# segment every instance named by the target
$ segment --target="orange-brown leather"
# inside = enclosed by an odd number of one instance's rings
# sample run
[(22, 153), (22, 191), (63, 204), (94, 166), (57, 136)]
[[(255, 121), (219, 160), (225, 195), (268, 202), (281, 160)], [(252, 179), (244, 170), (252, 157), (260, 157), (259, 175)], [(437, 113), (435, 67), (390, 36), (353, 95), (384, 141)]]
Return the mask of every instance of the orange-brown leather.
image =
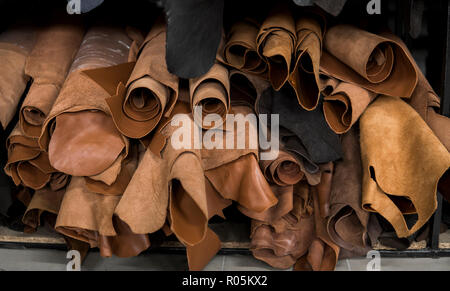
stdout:
[(368, 231), (369, 218), (370, 214), (362, 208), (361, 198), (362, 192), (361, 187), (362, 177), (361, 152), (359, 142), (359, 136), (356, 128), (353, 128), (342, 137), (343, 155), (343, 159), (336, 162), (331, 189), (331, 199), (330, 197), (331, 213), (327, 225), (327, 229), (331, 239), (342, 248), (353, 253), (363, 256), (372, 248), (369, 242)]
[(18, 26), (9, 28), (0, 34), (0, 115), (0, 122), (4, 130), (13, 118), (20, 100), (28, 82), (30, 77), (25, 74), (25, 69), (26, 59), (34, 46), (35, 38), (35, 30), (28, 26)]
[(317, 106), (319, 102), (320, 92), (320, 81), (319, 76), (320, 60), (322, 49), (323, 29), (320, 22), (313, 17), (306, 16), (304, 17), (300, 17), (296, 22), (296, 34), (295, 57), (294, 65), (289, 77), (289, 84), (293, 89), (301, 106), (307, 110), (314, 110)]
[(117, 216), (113, 216), (113, 225), (117, 233), (115, 236), (111, 236), (99, 235), (98, 239), (99, 243), (100, 255), (103, 257), (110, 257), (114, 255), (123, 258), (134, 257), (138, 255), (142, 252), (149, 248), (151, 245), (148, 235), (139, 235), (132, 232), (127, 224), (120, 220)]
[(334, 79), (333, 77), (323, 81), (322, 87), (324, 90), (324, 96), (323, 109), (325, 118), (328, 124), (333, 131), (338, 134), (342, 134), (349, 131), (352, 126), (357, 122), (362, 114), (369, 105), (378, 95), (359, 86)]
[(115, 94), (119, 83), (125, 83), (134, 65), (126, 63), (130, 41), (122, 29), (114, 27), (103, 27), (99, 26), (91, 28), (86, 35), (76, 58), (72, 65), (71, 73), (65, 83), (51, 111), (44, 124), (42, 133), (39, 141), (41, 148), (49, 151), (49, 158), (53, 166), (62, 172), (77, 176), (90, 176), (97, 175), (104, 171), (114, 163), (119, 155), (126, 157), (128, 153), (128, 140), (118, 132), (111, 118), (105, 99)]
[(298, 259), (294, 266), (294, 270), (299, 271), (333, 271), (335, 268), (339, 257), (340, 249), (330, 238), (326, 229), (326, 220), (321, 215), (321, 210), (318, 193), (319, 189), (315, 187), (311, 188), (314, 204), (314, 213), (315, 237), (310, 245), (306, 254)]
[(278, 5), (272, 10), (261, 26), (256, 40), (257, 44), (257, 53), (268, 63), (268, 75), (272, 85), (275, 90), (279, 90), (287, 81), (291, 72), (291, 67), (292, 61), (295, 56), (296, 34), (295, 20), (288, 7), (284, 5)]
[(127, 90), (126, 94), (119, 94), (107, 99), (107, 102), (112, 114), (115, 124), (121, 133), (131, 138), (142, 138), (146, 136), (154, 130), (163, 116), (168, 117), (170, 114), (178, 98), (179, 84), (178, 77), (168, 72), (166, 61), (166, 28), (164, 22), (157, 22), (150, 31), (140, 49), (136, 65), (129, 79), (126, 83)]
[(221, 247), (221, 243), (219, 237), (209, 228), (208, 228), (204, 239), (199, 243), (193, 246), (187, 246), (186, 249), (187, 256), (189, 269), (191, 271), (199, 271), (203, 270), (210, 261), (217, 253)]
[[(384, 96), (379, 96), (367, 109), (360, 120), (361, 151), (363, 170), (362, 195), (362, 205), (365, 210), (378, 213), (386, 219), (393, 227), (400, 238), (410, 236), (422, 227), (429, 219), (436, 209), (436, 189), (439, 180), (450, 167), (450, 154), (416, 111), (399, 98)], [(408, 227), (403, 214), (417, 214), (419, 219), (412, 227)]]
[(330, 214), (330, 196), (332, 184), (332, 180), (334, 173), (334, 165), (331, 161), (330, 163), (320, 165), (321, 173), (321, 180), (319, 184), (315, 186), (317, 192), (320, 214), (323, 219), (328, 218)]
[(375, 93), (398, 97), (402, 97), (409, 98), (415, 89), (418, 79), (418, 74), (413, 64), (413, 60), (405, 52), (403, 48), (397, 42), (368, 32), (349, 25), (336, 25), (327, 31), (324, 41), (326, 51), (323, 52), (321, 60), (321, 69), (325, 74), (346, 82), (354, 84), (366, 89)]
[[(196, 119), (196, 122), (201, 122), (203, 123), (198, 125), (205, 129), (208, 129), (220, 127), (225, 121), (230, 107), (230, 79), (228, 69), (221, 64), (215, 63), (205, 75), (195, 79), (190, 79), (189, 83), (190, 91), (190, 100), (191, 108)], [(210, 124), (205, 124), (204, 119), (209, 114), (217, 114), (220, 119), (216, 119)], [(195, 111), (193, 107), (201, 106), (202, 110)]]
[(37, 227), (41, 225), (41, 218), (42, 214), (46, 212), (57, 215), (59, 211), (60, 207), (65, 191), (66, 190), (53, 191), (47, 187), (42, 189), (38, 190), (34, 193), (32, 198), (22, 219), (22, 222), (29, 227), (33, 229), (37, 229)]
[(224, 47), (223, 58), (225, 63), (238, 70), (259, 75), (266, 74), (267, 66), (263, 59), (257, 54), (257, 45), (256, 41), (260, 26), (255, 20), (246, 18), (235, 23), (228, 33), (227, 41)]
[(37, 34), (36, 44), (28, 57), (25, 68), (25, 73), (32, 78), (33, 83), (23, 103), (19, 117), (21, 127), (24, 133), (29, 136), (36, 137), (40, 136), (42, 124), (50, 111), (65, 79), (75, 56), (81, 44), (85, 31), (83, 25), (77, 21), (66, 22), (68, 23), (60, 22), (54, 23), (40, 29)]

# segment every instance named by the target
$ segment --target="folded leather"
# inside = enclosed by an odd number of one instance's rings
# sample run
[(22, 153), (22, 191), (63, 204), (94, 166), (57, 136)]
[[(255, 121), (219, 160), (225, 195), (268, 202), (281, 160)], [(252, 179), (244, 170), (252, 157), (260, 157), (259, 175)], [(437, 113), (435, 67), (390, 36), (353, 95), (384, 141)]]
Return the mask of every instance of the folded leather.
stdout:
[(51, 111), (45, 121), (39, 141), (41, 148), (48, 151), (51, 164), (60, 171), (75, 176), (91, 176), (99, 174), (112, 165), (119, 155), (126, 157), (128, 153), (128, 141), (116, 128), (112, 119), (105, 99), (114, 95), (119, 84), (126, 82), (134, 65), (126, 63), (128, 56), (130, 40), (123, 29), (114, 27), (93, 26), (87, 33), (72, 65), (71, 72), (64, 85)]
[(270, 222), (265, 222), (256, 220), (252, 220), (251, 237), (251, 244), (250, 249), (254, 257), (265, 262), (275, 268), (286, 269), (291, 267), (295, 264), (296, 260), (305, 254), (312, 241), (314, 234), (314, 219), (312, 215), (312, 208), (309, 191), (309, 186), (305, 183), (301, 183), (295, 187), (293, 199), (293, 207), (291, 211), (276, 221)]
[(18, 26), (9, 28), (0, 34), (0, 61), (2, 65), (0, 67), (0, 122), (4, 130), (13, 118), (20, 100), (26, 88), (29, 78), (25, 72), (26, 60), (34, 45), (35, 37), (35, 30), (28, 26)]
[[(363, 169), (362, 204), (365, 210), (378, 213), (386, 219), (393, 227), (400, 238), (409, 236), (421, 228), (433, 214), (437, 206), (436, 197), (437, 183), (450, 166), (450, 154), (426, 124), (417, 112), (400, 99), (387, 96), (380, 96), (368, 108), (361, 118), (361, 152)], [(405, 214), (418, 214), (418, 221), (412, 226), (408, 227), (404, 217)]]
[(22, 105), (19, 117), (21, 128), (25, 134), (34, 137), (39, 137), (41, 132), (41, 127), (55, 100), (67, 75), (73, 60), (81, 44), (85, 32), (82, 24), (75, 21), (65, 23), (61, 22), (51, 24), (40, 29), (37, 34), (35, 46), (28, 57), (25, 68), (25, 73), (32, 78), (33, 83)]
[(324, 81), (323, 86), (327, 91), (329, 90), (332, 92), (324, 92), (323, 112), (326, 120), (331, 129), (338, 134), (342, 134), (349, 131), (352, 127), (359, 119), (362, 114), (369, 105), (377, 96), (377, 94), (353, 84), (339, 81), (335, 79), (333, 80), (328, 80)]
[(273, 8), (268, 16), (264, 21), (261, 26), (256, 39), (257, 45), (257, 51), (260, 57), (266, 61), (268, 68), (268, 76), (273, 88), (278, 91), (288, 80), (291, 70), (291, 64), (295, 50), (296, 40), (296, 33), (295, 20), (288, 7), (284, 5), (278, 5)]
[(22, 219), (22, 222), (29, 227), (36, 230), (41, 224), (41, 217), (44, 213), (48, 213), (56, 215), (58, 214), (65, 190), (53, 191), (47, 187), (40, 190), (38, 190), (34, 193), (32, 198)]
[(375, 93), (391, 96), (409, 98), (417, 85), (418, 75), (412, 60), (398, 42), (387, 38), (370, 33), (349, 25), (336, 25), (328, 30), (325, 36), (324, 43), (326, 51), (323, 52), (321, 60), (321, 69), (325, 74), (346, 82), (354, 84), (366, 89)]
[[(306, 254), (298, 259), (294, 266), (294, 270), (299, 271), (334, 271), (339, 257), (340, 247), (331, 240), (326, 229), (326, 220), (321, 215), (321, 208), (317, 191), (321, 191), (318, 188), (312, 187), (312, 193), (314, 204), (314, 215), (315, 237), (309, 247)], [(326, 184), (328, 184), (327, 180)]]
[(143, 43), (140, 49), (136, 65), (128, 81), (126, 82), (127, 90), (126, 94), (119, 94), (107, 99), (108, 105), (111, 111), (114, 122), (121, 133), (131, 138), (142, 138), (150, 134), (157, 126), (163, 116), (168, 117), (170, 114), (178, 98), (179, 84), (178, 77), (172, 74), (168, 71), (165, 59), (166, 53), (166, 30), (165, 23), (160, 21), (153, 26)]
[(327, 223), (327, 229), (331, 239), (342, 248), (356, 255), (363, 256), (371, 249), (371, 242), (375, 243), (377, 235), (369, 232), (372, 228), (369, 224), (369, 219), (371, 214), (362, 208), (362, 185), (362, 175), (361, 152), (359, 142), (359, 136), (357, 128), (353, 128), (342, 137), (342, 144), (344, 155), (342, 160), (336, 162), (333, 179), (332, 178), (330, 201), (330, 217)]
[(319, 17), (314, 17), (314, 13), (310, 15), (303, 15), (299, 17), (296, 22), (295, 29), (296, 33), (295, 58), (294, 64), (289, 77), (289, 83), (296, 95), (299, 103), (305, 110), (313, 110), (318, 106), (320, 95), (320, 81), (319, 77), (320, 61), (322, 50), (322, 44), (325, 24), (320, 22)]
[(266, 62), (261, 58), (257, 52), (257, 45), (256, 41), (260, 27), (260, 24), (254, 19), (247, 18), (234, 23), (229, 32), (228, 31), (227, 41), (224, 47), (223, 54), (224, 63), (240, 71), (257, 75), (265, 75), (267, 68)]
[(64, 187), (67, 183), (68, 177), (54, 169), (50, 164), (47, 153), (42, 151), (39, 147), (37, 139), (26, 136), (21, 130), (18, 123), (7, 139), (8, 160), (4, 169), (6, 174), (12, 178), (16, 186), (21, 185), (37, 190), (44, 188), (48, 183), (53, 190), (58, 190)]

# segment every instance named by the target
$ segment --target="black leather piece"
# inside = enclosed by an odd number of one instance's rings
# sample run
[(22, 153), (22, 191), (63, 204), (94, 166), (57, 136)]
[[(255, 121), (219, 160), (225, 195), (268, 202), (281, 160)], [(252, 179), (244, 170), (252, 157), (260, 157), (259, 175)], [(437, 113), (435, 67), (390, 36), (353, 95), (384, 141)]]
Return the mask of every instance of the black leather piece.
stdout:
[(215, 61), (217, 52), (222, 36), (223, 20), (224, 0), (160, 0), (159, 3), (162, 4), (166, 13), (168, 26), (167, 35), (166, 60), (169, 72), (183, 78), (195, 78), (203, 75), (209, 71)]
[(282, 89), (278, 92), (269, 87), (262, 95), (258, 103), (258, 109), (260, 113), (273, 114), (279, 114), (280, 126), (288, 130), (293, 133), (298, 137), (305, 148), (312, 162), (320, 164), (338, 160), (342, 157), (342, 150), (339, 136), (334, 133), (328, 126), (324, 117), (321, 104), (315, 111), (306, 111), (299, 105), (295, 95), (290, 94)]
[(300, 6), (311, 6), (313, 3), (320, 7), (327, 12), (334, 16), (338, 16), (341, 12), (347, 0), (293, 0), (295, 4), (296, 4)]
[[(103, 4), (104, 0), (79, 0), (81, 5), (81, 13), (87, 13), (91, 11), (96, 8), (102, 4)], [(69, 3), (75, 0), (67, 0), (68, 4)]]

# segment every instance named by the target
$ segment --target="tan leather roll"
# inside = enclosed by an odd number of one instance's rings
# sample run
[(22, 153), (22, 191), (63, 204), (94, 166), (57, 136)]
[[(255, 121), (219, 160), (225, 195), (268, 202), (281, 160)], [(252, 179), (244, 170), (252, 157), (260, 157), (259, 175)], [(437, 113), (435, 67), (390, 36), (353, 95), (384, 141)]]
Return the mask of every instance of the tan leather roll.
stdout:
[(252, 73), (258, 75), (264, 75), (267, 69), (267, 65), (257, 52), (257, 45), (256, 40), (261, 25), (255, 20), (247, 18), (233, 24), (233, 25), (228, 33), (227, 41), (224, 47), (223, 58), (225, 63), (236, 69), (237, 69), (243, 72)]
[[(436, 195), (436, 189), (439, 180), (450, 166), (450, 154), (416, 111), (400, 99), (387, 96), (380, 96), (371, 104), (363, 115), (360, 122), (361, 133), (361, 152), (363, 169), (362, 196), (362, 205), (365, 210), (379, 213), (391, 224), (400, 238), (410, 236), (422, 227), (432, 215), (437, 208)], [(403, 214), (418, 214), (418, 220), (413, 226), (408, 227)]]
[(89, 176), (98, 175), (112, 165), (119, 155), (125, 157), (128, 153), (128, 141), (116, 128), (105, 100), (115, 94), (119, 84), (127, 81), (133, 66), (127, 63), (130, 39), (126, 35), (124, 29), (113, 27), (106, 27), (98, 26), (90, 29), (86, 35), (72, 65), (71, 72), (43, 126), (43, 130), (39, 140), (41, 148), (48, 151), (51, 164), (60, 171), (75, 176)]
[(270, 183), (275, 184), (279, 186), (287, 186), (296, 184), (302, 180), (305, 175), (300, 164), (294, 156), (284, 151), (280, 151), (277, 159), (270, 161), (260, 161), (261, 168), (266, 178)]
[(293, 16), (287, 7), (283, 5), (279, 5), (272, 10), (261, 26), (256, 40), (257, 44), (257, 53), (268, 63), (268, 74), (270, 82), (275, 90), (279, 90), (285, 84), (288, 79), (292, 68), (291, 67), (295, 52), (296, 38), (296, 32), (295, 21)]
[[(190, 94), (190, 98), (191, 108), (196, 121), (202, 128), (207, 129), (216, 128), (222, 126), (225, 121), (230, 108), (230, 79), (228, 69), (219, 63), (215, 63), (212, 67), (206, 74), (198, 78), (189, 80)], [(201, 111), (196, 109), (196, 107), (201, 107)], [(216, 116), (212, 116), (212, 114), (218, 115)], [(213, 117), (211, 121), (209, 117)]]
[(320, 61), (322, 50), (322, 44), (324, 29), (319, 20), (310, 16), (306, 16), (304, 17), (300, 17), (296, 22), (296, 33), (295, 62), (289, 77), (289, 83), (293, 89), (297, 97), (299, 103), (305, 110), (314, 110), (317, 106), (319, 102), (320, 92), (320, 81), (319, 77)]
[(418, 78), (417, 72), (413, 64), (413, 61), (397, 42), (359, 29), (348, 25), (336, 25), (327, 31), (324, 41), (326, 51), (323, 52), (321, 60), (321, 70), (326, 74), (346, 82), (354, 84), (378, 94), (399, 97), (409, 98), (413, 92), (416, 86)]
[(127, 87), (127, 91), (125, 95), (119, 95), (106, 99), (115, 123), (121, 133), (131, 138), (143, 138), (152, 132), (164, 116), (168, 118), (178, 98), (179, 84), (178, 77), (168, 72), (166, 61), (166, 28), (164, 22), (157, 22), (150, 31), (140, 49), (136, 65), (129, 79), (126, 83)]
[(35, 39), (35, 30), (28, 26), (18, 26), (9, 28), (0, 34), (0, 61), (2, 65), (0, 67), (0, 122), (4, 130), (13, 118), (20, 100), (24, 92), (30, 78), (26, 75), (25, 70), (26, 60), (34, 45)]
[(377, 94), (356, 85), (349, 83), (336, 81), (336, 84), (333, 86), (334, 81), (327, 82), (330, 88), (325, 88), (325, 90), (332, 90), (332, 92), (325, 92), (324, 95), (323, 109), (325, 118), (328, 124), (333, 131), (338, 134), (342, 134), (349, 131), (352, 126), (358, 121), (360, 117), (369, 105), (377, 96)]
[(25, 73), (32, 78), (33, 83), (22, 105), (19, 117), (21, 128), (26, 135), (34, 137), (39, 137), (41, 132), (42, 125), (50, 111), (56, 98), (67, 75), (74, 58), (81, 44), (85, 31), (83, 25), (77, 21), (73, 21), (70, 23), (58, 22), (41, 28), (37, 33), (36, 44), (28, 57), (25, 69)]

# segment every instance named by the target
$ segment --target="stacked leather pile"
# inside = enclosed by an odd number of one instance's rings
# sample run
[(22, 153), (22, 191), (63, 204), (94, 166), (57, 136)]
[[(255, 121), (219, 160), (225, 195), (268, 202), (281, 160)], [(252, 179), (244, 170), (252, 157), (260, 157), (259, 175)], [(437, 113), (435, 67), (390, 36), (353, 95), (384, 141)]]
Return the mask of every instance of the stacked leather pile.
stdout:
[[(450, 165), (450, 120), (438, 114), (439, 100), (402, 41), (390, 34), (377, 35), (344, 24), (328, 27), (324, 16), (317, 10), (305, 9), (294, 15), (286, 6), (276, 6), (262, 22), (247, 17), (237, 22), (225, 34), (214, 64), (205, 75), (184, 81), (169, 71), (166, 64), (166, 22), (160, 18), (146, 34), (129, 27), (96, 25), (86, 28), (80, 23), (57, 20), (38, 29), (11, 29), (0, 35), (0, 56), (8, 66), (0, 71), (0, 101), (3, 127), (9, 122), (28, 81), (31, 85), (20, 109), (18, 123), (8, 139), (8, 162), (4, 171), (23, 189), (17, 197), (28, 208), (22, 220), (29, 231), (36, 230), (45, 220), (66, 237), (70, 247), (82, 250), (98, 247), (102, 256), (128, 257), (137, 255), (152, 245), (149, 235), (161, 231), (168, 236), (173, 234), (185, 245), (190, 270), (202, 270), (220, 249), (220, 239), (207, 225), (214, 215), (224, 217), (223, 210), (234, 203), (242, 213), (251, 218), (251, 250), (255, 257), (277, 268), (303, 270), (333, 270), (339, 258), (365, 254), (382, 233), (381, 218), (395, 231), (395, 238), (409, 238), (423, 228), (436, 209), (436, 193), (438, 186), (449, 199), (448, 172)], [(236, 128), (227, 122), (227, 114), (248, 116), (278, 115), (280, 124), (270, 117), (268, 126), (262, 130), (254, 123)], [(280, 152), (270, 159), (260, 159), (271, 151), (261, 140), (277, 140)], [(23, 33), (35, 34), (34, 45), (17, 43)], [(214, 147), (197, 143), (214, 135)], [(239, 138), (246, 140), (243, 146), (238, 145)], [(234, 144), (228, 144), (230, 131)]]

